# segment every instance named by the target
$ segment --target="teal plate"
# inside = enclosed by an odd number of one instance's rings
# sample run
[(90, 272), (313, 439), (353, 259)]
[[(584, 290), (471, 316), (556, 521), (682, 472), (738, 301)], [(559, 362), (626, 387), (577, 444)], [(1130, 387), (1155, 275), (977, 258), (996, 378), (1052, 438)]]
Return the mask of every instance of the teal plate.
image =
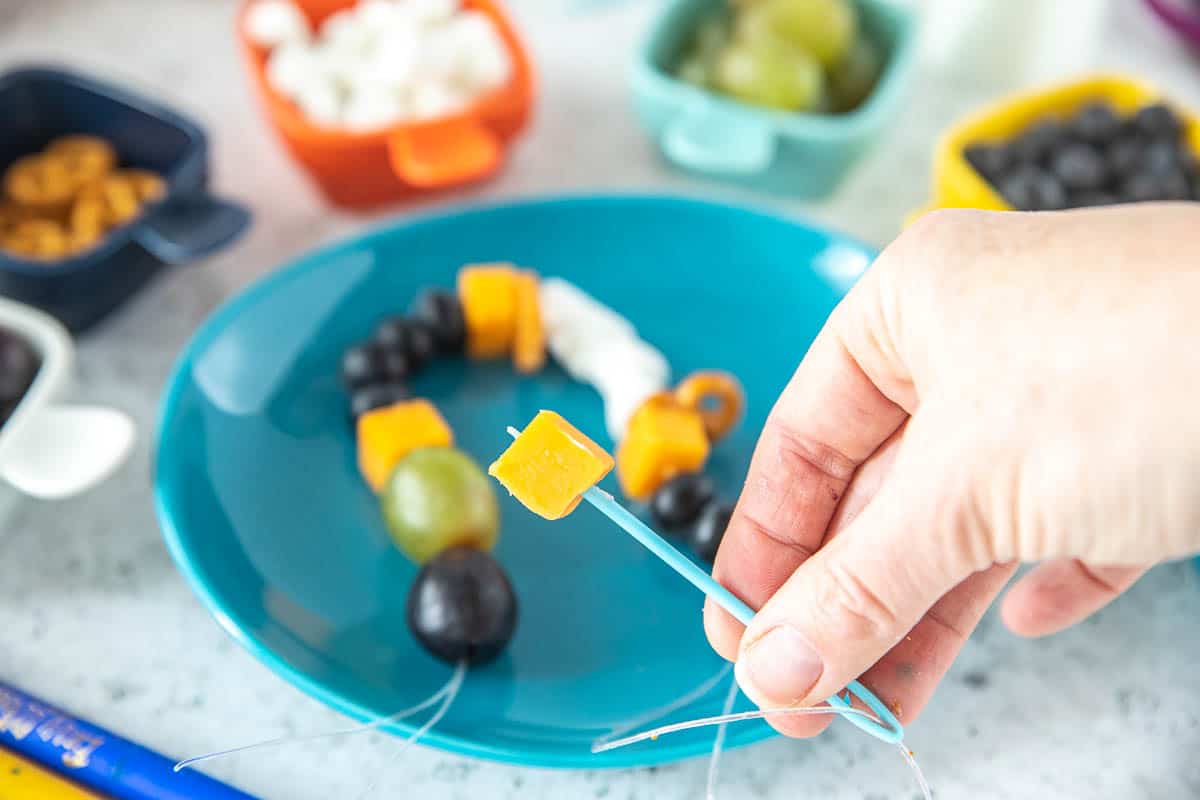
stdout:
[[(451, 670), (422, 651), (405, 626), (404, 600), (416, 568), (388, 540), (375, 499), (358, 475), (345, 395), (336, 378), (341, 351), (369, 334), (381, 318), (404, 311), (423, 286), (451, 287), (463, 263), (505, 260), (568, 279), (628, 316), (646, 339), (665, 350), (678, 377), (698, 368), (726, 368), (741, 377), (749, 397), (746, 422), (716, 449), (708, 467), (726, 498), (735, 499), (758, 432), (774, 400), (833, 306), (870, 260), (870, 249), (843, 236), (749, 210), (685, 199), (613, 196), (552, 199), (476, 208), (399, 221), (309, 255), (257, 283), (216, 312), (198, 331), (178, 361), (163, 400), (156, 465), (156, 502), (169, 549), (186, 578), (223, 627), (262, 662), (307, 693), (357, 719), (377, 719), (419, 702), (445, 683)], [(510, 572), (520, 600), (519, 629), (500, 660), (468, 673), (460, 698), (422, 743), (467, 755), (534, 766), (588, 768), (660, 764), (709, 752), (713, 729), (694, 730), (595, 756), (589, 750), (594, 739), (693, 690), (724, 668), (704, 639), (701, 595), (592, 508), (586, 506), (557, 524), (537, 519), (499, 489), (503, 521), (497, 556)], [(536, 377), (518, 377), (508, 364), (450, 360), (434, 365), (412, 382), (415, 393), (433, 399), (453, 427), (458, 444), (484, 465), (507, 445), (506, 425), (524, 423), (542, 408), (557, 410), (608, 447), (599, 396), (552, 366)], [(667, 721), (719, 713), (724, 684), (669, 716)], [(730, 747), (770, 737), (770, 727), (755, 721), (730, 728)], [(397, 722), (390, 731), (408, 734), (413, 726)]]

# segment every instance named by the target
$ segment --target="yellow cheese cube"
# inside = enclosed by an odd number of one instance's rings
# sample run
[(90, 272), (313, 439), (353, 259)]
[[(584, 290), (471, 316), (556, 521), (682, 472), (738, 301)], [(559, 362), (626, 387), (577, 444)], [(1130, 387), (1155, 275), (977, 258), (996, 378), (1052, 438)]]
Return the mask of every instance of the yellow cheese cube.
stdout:
[(544, 410), (539, 412), (512, 444), (489, 468), (488, 472), (528, 509), (547, 519), (559, 519), (574, 510), (587, 490), (599, 482), (613, 467), (612, 457), (558, 414)]
[(667, 394), (660, 394), (649, 399), (636, 411), (630, 420), (626, 434), (617, 451), (617, 473), (623, 492), (636, 500), (645, 501), (663, 484), (677, 474), (698, 471), (707, 459), (710, 447), (701, 412), (694, 408), (682, 406)]
[(517, 326), (517, 287), (519, 271), (509, 264), (481, 264), (462, 267), (458, 275), (458, 291), (467, 330), (467, 352), (472, 357), (482, 359), (497, 358), (507, 355), (512, 346)]
[(542, 319), (539, 298), (539, 277), (531, 271), (522, 271), (517, 275), (516, 294), (516, 303), (517, 315), (515, 325), (513, 348), (513, 362), (518, 371), (525, 374), (531, 374), (540, 370), (544, 365), (546, 356), (546, 335)]
[(374, 491), (380, 491), (389, 475), (403, 457), (413, 450), (428, 447), (448, 447), (454, 442), (452, 430), (432, 403), (423, 399), (413, 399), (370, 411), (360, 416), (357, 423), (358, 462), (363, 477)]

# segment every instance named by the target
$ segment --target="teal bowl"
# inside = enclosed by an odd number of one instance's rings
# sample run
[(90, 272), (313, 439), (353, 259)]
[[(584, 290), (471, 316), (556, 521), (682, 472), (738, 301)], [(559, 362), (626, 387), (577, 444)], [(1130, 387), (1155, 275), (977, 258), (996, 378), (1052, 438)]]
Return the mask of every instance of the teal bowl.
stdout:
[[(405, 600), (416, 569), (389, 541), (376, 500), (358, 475), (345, 395), (337, 380), (340, 353), (369, 334), (380, 318), (404, 311), (420, 288), (453, 286), (460, 264), (504, 259), (568, 279), (628, 316), (644, 336), (667, 354), (677, 377), (697, 368), (725, 368), (740, 376), (748, 395), (747, 421), (715, 450), (709, 468), (726, 498), (736, 498), (759, 430), (774, 400), (832, 308), (872, 257), (869, 249), (838, 234), (744, 209), (688, 200), (651, 197), (591, 197), (544, 200), (462, 210), (397, 222), (315, 252), (275, 272), (226, 304), (201, 327), (178, 360), (163, 399), (156, 457), (156, 503), (167, 544), (182, 573), (221, 625), (262, 662), (303, 691), (358, 719), (375, 719), (422, 701), (445, 682), (452, 670), (423, 651), (405, 625)], [(703, 636), (700, 594), (589, 506), (554, 524), (540, 519), (498, 490), (503, 523), (496, 554), (512, 576), (521, 608), (516, 635), (500, 660), (468, 672), (462, 694), (422, 743), (471, 756), (543, 767), (621, 767), (656, 764), (708, 753), (714, 730), (694, 730), (599, 755), (590, 753), (591, 741), (692, 691), (725, 668)], [(449, 360), (433, 365), (412, 383), (415, 392), (434, 401), (454, 429), (457, 445), (485, 465), (507, 446), (506, 425), (524, 423), (542, 408), (557, 410), (608, 447), (600, 398), (552, 365), (535, 377), (519, 377), (508, 364)], [(668, 721), (720, 713), (727, 681), (668, 716)], [(729, 730), (732, 747), (771, 736), (769, 726), (754, 721)], [(389, 731), (411, 733), (409, 723), (395, 723)]]
[(679, 80), (671, 73), (696, 26), (729, 0), (672, 0), (655, 23), (633, 63), (631, 81), (636, 114), (667, 160), (685, 170), (759, 190), (813, 200), (830, 195), (860, 155), (876, 141), (898, 109), (915, 70), (916, 21), (912, 12), (885, 0), (856, 0), (863, 29), (888, 55), (875, 89), (859, 108), (844, 114), (809, 114), (757, 108)]

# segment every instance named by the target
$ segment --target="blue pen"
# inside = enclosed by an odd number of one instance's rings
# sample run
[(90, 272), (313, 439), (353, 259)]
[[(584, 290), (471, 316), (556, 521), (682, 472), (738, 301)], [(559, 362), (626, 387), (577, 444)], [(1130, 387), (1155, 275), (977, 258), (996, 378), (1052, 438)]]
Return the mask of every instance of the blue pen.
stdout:
[(81, 785), (117, 800), (256, 800), (251, 796), (194, 770), (175, 773), (173, 760), (70, 715), (7, 684), (0, 682), (0, 745)]

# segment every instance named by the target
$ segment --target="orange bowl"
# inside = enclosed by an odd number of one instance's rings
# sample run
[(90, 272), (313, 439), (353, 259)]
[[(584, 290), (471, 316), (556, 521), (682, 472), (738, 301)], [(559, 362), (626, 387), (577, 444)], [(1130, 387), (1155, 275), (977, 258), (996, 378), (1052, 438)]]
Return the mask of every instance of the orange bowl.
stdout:
[[(348, 208), (367, 208), (398, 202), (410, 196), (482, 180), (496, 172), (502, 164), (509, 145), (527, 124), (533, 106), (534, 78), (530, 60), (510, 21), (492, 0), (463, 0), (463, 6), (486, 14), (494, 22), (509, 51), (513, 69), (508, 82), (478, 98), (471, 106), (453, 115), (418, 123), (405, 123), (364, 132), (319, 126), (307, 119), (296, 105), (272, 88), (265, 77), (268, 50), (255, 44), (246, 33), (245, 16), (253, 0), (246, 0), (237, 19), (237, 33), (244, 59), (264, 112), (292, 157), (308, 172), (331, 203)], [(293, 0), (315, 27), (332, 14), (355, 4), (355, 0)]]

